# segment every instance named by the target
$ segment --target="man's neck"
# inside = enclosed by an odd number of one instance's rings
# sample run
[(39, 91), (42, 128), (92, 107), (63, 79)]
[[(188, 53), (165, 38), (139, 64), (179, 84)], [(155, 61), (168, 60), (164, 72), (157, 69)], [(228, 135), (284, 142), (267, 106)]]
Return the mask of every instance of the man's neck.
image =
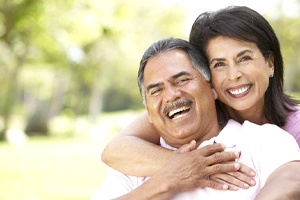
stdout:
[(198, 148), (199, 145), (203, 142), (207, 140), (209, 140), (214, 137), (218, 136), (219, 134), (226, 125), (227, 124), (218, 124), (218, 126), (211, 126), (211, 129), (205, 134), (203, 134), (203, 136), (197, 140), (196, 141), (196, 147)]

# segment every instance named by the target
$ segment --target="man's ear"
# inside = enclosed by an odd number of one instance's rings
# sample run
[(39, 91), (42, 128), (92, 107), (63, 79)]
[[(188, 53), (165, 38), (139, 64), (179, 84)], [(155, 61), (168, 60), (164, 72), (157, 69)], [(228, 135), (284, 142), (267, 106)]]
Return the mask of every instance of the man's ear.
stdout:
[(215, 89), (212, 87), (211, 90), (212, 88), (213, 95), (216, 100), (218, 97), (218, 95)]
[(150, 115), (149, 109), (147, 105), (145, 105), (147, 112), (149, 117), (148, 118), (150, 123), (152, 124), (153, 123), (152, 120), (151, 113)]

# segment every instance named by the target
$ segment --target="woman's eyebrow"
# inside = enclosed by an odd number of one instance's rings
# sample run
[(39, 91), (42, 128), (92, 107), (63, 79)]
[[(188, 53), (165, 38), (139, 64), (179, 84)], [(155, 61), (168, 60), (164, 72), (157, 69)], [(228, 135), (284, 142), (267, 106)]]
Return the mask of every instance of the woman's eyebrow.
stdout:
[(210, 61), (210, 65), (211, 64), (215, 61), (225, 61), (227, 59), (221, 58), (214, 58)]
[[(254, 52), (248, 49), (247, 49), (245, 50), (244, 50), (238, 53), (236, 57), (239, 57), (243, 55), (248, 52), (251, 53), (252, 53)], [(210, 61), (210, 65), (211, 64), (215, 61), (224, 61), (227, 59), (223, 58), (214, 58)]]
[(251, 53), (252, 53), (254, 52), (248, 49), (247, 49), (245, 50), (244, 50), (238, 53), (237, 56), (238, 57), (242, 56), (243, 55), (248, 52)]

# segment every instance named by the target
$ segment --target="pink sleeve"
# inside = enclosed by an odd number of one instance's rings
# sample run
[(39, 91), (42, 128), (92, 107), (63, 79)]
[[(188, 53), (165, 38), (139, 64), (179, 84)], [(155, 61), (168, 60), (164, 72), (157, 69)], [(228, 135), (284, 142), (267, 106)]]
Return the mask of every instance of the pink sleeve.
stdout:
[(287, 119), (286, 124), (281, 128), (288, 132), (295, 138), (297, 142), (299, 147), (300, 147), (300, 108), (298, 107), (296, 107), (297, 111), (290, 114)]

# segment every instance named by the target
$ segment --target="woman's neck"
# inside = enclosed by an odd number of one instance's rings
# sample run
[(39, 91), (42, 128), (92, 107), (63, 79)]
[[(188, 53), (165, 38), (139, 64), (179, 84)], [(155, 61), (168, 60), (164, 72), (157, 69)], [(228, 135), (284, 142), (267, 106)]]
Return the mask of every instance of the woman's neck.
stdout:
[(229, 107), (226, 107), (226, 109), (230, 117), (231, 118), (237, 121), (242, 124), (245, 120), (247, 120), (253, 123), (260, 125), (264, 124), (269, 123), (264, 114), (264, 112), (262, 108), (258, 109), (250, 109), (241, 111), (235, 110)]

